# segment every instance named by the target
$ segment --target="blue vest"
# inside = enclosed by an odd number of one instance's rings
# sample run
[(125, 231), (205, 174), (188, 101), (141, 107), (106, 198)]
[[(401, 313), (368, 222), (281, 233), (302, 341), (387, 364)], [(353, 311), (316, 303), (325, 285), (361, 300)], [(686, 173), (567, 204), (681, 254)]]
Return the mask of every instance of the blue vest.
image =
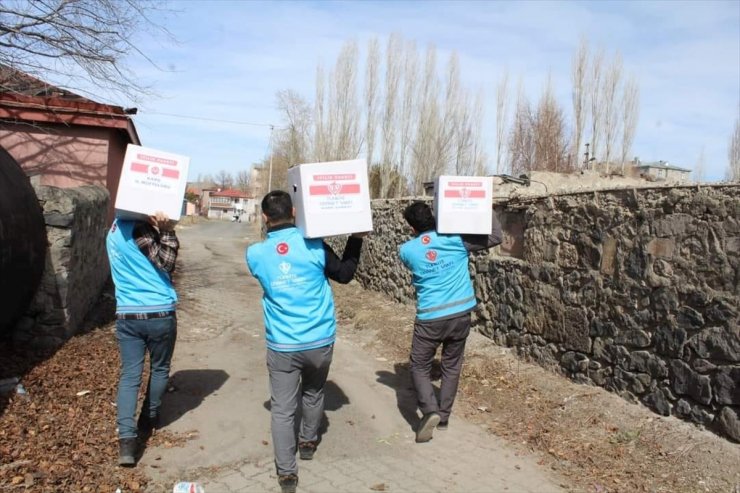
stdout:
[(269, 349), (282, 352), (302, 351), (334, 344), (336, 328), (332, 290), (325, 274), (325, 252), (322, 239), (304, 239), (297, 228), (289, 227), (268, 233), (265, 241), (252, 245), (247, 249), (246, 258), (250, 272), (260, 283), (264, 292), (262, 300), (267, 345)]
[(468, 251), (459, 235), (440, 235), (433, 231), (424, 233), (400, 246), (400, 257), (405, 266), (411, 270), (413, 283), (417, 298), (417, 320), (433, 320), (458, 314), (470, 312), (477, 304), (473, 287), (468, 268)]
[(147, 313), (174, 310), (177, 302), (177, 295), (172, 285), (169, 273), (160, 270), (141, 252), (132, 235), (136, 221), (115, 219), (108, 233), (106, 243), (112, 277), (114, 282), (117, 306), (116, 313)]

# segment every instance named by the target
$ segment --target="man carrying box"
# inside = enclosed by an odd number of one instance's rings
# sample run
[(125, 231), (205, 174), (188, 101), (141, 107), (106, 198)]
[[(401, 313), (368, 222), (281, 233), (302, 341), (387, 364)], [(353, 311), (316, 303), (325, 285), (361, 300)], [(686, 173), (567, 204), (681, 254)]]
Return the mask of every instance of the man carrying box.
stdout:
[(267, 229), (266, 240), (248, 247), (246, 258), (249, 270), (262, 286), (264, 292), (262, 301), (267, 345), (267, 363), (271, 393), (271, 427), (278, 480), (283, 493), (294, 493), (298, 484), (294, 422), (299, 396), (301, 400), (302, 418), (298, 440), (300, 459), (311, 460), (319, 440), (318, 431), (324, 409), (324, 388), (332, 358), (336, 327), (333, 295), (328, 278), (344, 284), (350, 282), (354, 275), (359, 259), (364, 233), (354, 234), (349, 237), (341, 260), (322, 239), (304, 239), (294, 224), (295, 212), (290, 195), (281, 191), (272, 191), (265, 196), (261, 203), (262, 213)]
[[(136, 464), (137, 439), (151, 432), (157, 425), (161, 400), (169, 379), (170, 364), (176, 340), (177, 324), (175, 306), (178, 298), (171, 282), (179, 247), (179, 243), (174, 231), (174, 224), (163, 212), (158, 212), (147, 221), (115, 219), (107, 237), (107, 249), (116, 296), (116, 336), (120, 350), (121, 366), (117, 400), (117, 422), (119, 438), (119, 465), (132, 467)], [(150, 375), (144, 403), (137, 424), (134, 419), (146, 351), (150, 355)]]
[[(496, 215), (492, 214), (492, 231), (490, 235), (472, 235), (438, 234), (435, 229), (435, 218), (429, 206), (423, 202), (414, 202), (405, 209), (404, 217), (413, 230), (414, 238), (400, 246), (400, 259), (411, 272), (417, 298), (417, 315), (414, 326), (410, 359), (411, 372), (420, 410), (423, 415), (416, 432), (416, 441), (420, 443), (430, 441), (435, 427), (441, 430), (446, 429), (458, 386), (466, 340), (469, 334), (471, 318), (470, 313), (478, 305), (468, 269), (468, 253), (496, 246), (502, 242), (502, 230)], [(442, 344), (441, 367), (442, 375), (439, 402), (435, 395), (431, 380), (431, 369), (436, 350)]]

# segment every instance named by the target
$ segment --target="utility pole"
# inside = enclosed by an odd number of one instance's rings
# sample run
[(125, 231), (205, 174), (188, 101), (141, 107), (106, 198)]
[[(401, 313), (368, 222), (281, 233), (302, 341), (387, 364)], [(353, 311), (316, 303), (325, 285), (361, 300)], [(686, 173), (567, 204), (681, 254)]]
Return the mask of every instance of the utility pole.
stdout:
[(270, 137), (268, 146), (270, 155), (269, 164), (269, 170), (268, 187), (266, 193), (270, 192), (272, 188), (271, 186), (272, 180), (272, 175), (273, 153), (273, 147), (272, 149), (273, 142), (273, 138), (274, 126), (270, 124)]

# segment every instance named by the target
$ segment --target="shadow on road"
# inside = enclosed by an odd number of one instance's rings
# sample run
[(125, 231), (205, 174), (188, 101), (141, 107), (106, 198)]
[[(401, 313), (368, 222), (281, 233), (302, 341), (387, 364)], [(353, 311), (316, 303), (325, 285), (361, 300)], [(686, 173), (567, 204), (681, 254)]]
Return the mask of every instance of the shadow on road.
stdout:
[(414, 431), (416, 429), (420, 419), (417, 413), (417, 401), (410, 374), (409, 363), (396, 363), (394, 366), (394, 372), (384, 371), (376, 371), (377, 382), (392, 388), (396, 394), (397, 406), (401, 414)]
[(171, 424), (189, 411), (198, 407), (206, 397), (218, 390), (226, 381), (230, 377), (225, 371), (217, 369), (191, 369), (178, 371), (169, 378), (168, 390), (162, 398), (162, 414), (160, 418), (160, 426), (165, 426)]

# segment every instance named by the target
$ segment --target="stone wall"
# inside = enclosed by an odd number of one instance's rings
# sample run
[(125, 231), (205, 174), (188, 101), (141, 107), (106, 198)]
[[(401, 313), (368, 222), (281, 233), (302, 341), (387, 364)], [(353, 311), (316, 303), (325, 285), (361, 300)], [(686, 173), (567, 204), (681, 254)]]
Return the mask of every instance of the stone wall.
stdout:
[(28, 311), (21, 319), (14, 330), (13, 337), (16, 342), (43, 347), (56, 347), (78, 331), (81, 323), (100, 293), (110, 273), (105, 246), (105, 237), (108, 227), (107, 217), (109, 196), (105, 188), (97, 186), (83, 186), (75, 188), (60, 188), (49, 186), (36, 186), (35, 190), (44, 215), (48, 244), (45, 268), (41, 283)]
[[(702, 424), (740, 442), (740, 186), (719, 186), (614, 190), (505, 201), (493, 205), (503, 224), (505, 243), (489, 252), (475, 255), (470, 264), (481, 306), (474, 316), (474, 327), (500, 344), (515, 347), (520, 354), (557, 369), (578, 382), (602, 386), (663, 415), (674, 415)], [(414, 301), (410, 277), (396, 255), (400, 244), (410, 237), (401, 213), (410, 200), (373, 202), (375, 232), (365, 245), (357, 278), (363, 285), (405, 302)]]

